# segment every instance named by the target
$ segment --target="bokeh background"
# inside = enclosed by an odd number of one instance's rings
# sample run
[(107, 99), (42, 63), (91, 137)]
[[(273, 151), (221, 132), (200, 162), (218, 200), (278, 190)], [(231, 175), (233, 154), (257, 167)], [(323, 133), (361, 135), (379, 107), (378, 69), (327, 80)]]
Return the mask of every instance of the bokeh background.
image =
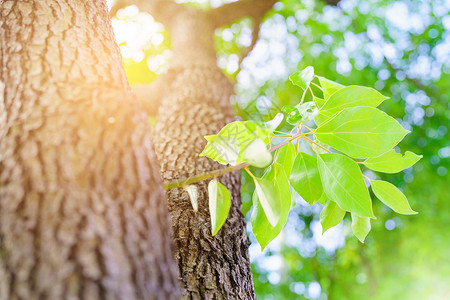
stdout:
[[(450, 0), (419, 1), (343, 0), (331, 7), (321, 0), (281, 0), (261, 23), (258, 40), (252, 52), (243, 60), (241, 54), (252, 42), (252, 22), (247, 18), (216, 31), (217, 64), (235, 84), (236, 95), (232, 100), (237, 116), (243, 119), (270, 120), (285, 105), (296, 105), (302, 92), (287, 80), (290, 74), (309, 65), (315, 66), (315, 73), (346, 85), (354, 84), (373, 87), (391, 98), (383, 103), (381, 108), (396, 118), (407, 129), (412, 131), (399, 146), (399, 151), (409, 150), (424, 156), (415, 166), (397, 174), (375, 174), (365, 170), (369, 177), (381, 177), (393, 183), (404, 191), (418, 216), (399, 216), (378, 201), (374, 201), (374, 211), (377, 217), (372, 223), (372, 230), (363, 245), (351, 234), (349, 218), (323, 235), (319, 219), (321, 204), (311, 207), (299, 197), (282, 232), (263, 252), (248, 227), (253, 274), (258, 299), (450, 299), (450, 24)], [(166, 71), (171, 57), (169, 32), (150, 15), (139, 11), (137, 7), (131, 6), (119, 11), (113, 21), (116, 37), (122, 52), (126, 71), (131, 84), (151, 82)], [(243, 175), (242, 195), (244, 212), (249, 220), (253, 182)], [(230, 1), (216, 0), (197, 0), (185, 4), (205, 9), (218, 6)]]

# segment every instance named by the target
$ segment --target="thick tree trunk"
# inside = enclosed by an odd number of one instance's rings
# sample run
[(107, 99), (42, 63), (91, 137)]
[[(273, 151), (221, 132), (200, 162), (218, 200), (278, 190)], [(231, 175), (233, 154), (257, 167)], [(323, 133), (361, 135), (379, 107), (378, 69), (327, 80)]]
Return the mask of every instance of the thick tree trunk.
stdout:
[[(204, 173), (223, 167), (207, 158), (198, 156), (206, 144), (205, 135), (217, 133), (225, 124), (233, 120), (233, 115), (230, 103), (230, 97), (233, 93), (233, 86), (216, 65), (216, 57), (213, 40), (214, 24), (206, 15), (198, 11), (191, 10), (177, 16), (177, 23), (171, 27), (171, 32), (174, 55), (171, 69), (166, 76), (172, 79), (164, 82), (172, 82), (167, 94), (163, 97), (153, 137), (164, 180), (169, 181)], [(208, 205), (207, 182), (197, 183), (199, 191), (198, 212), (194, 213), (187, 192), (181, 188), (169, 190), (167, 194), (175, 239), (176, 257), (185, 292), (184, 299), (255, 299), (249, 260), (248, 246), (249, 242), (246, 235), (244, 219), (241, 212), (240, 191), (240, 173), (235, 172), (218, 178), (232, 193), (231, 209), (225, 224), (216, 236), (212, 237)]]
[(178, 275), (170, 244), (171, 236), (165, 199), (160, 177), (155, 168), (155, 159), (149, 137), (148, 120), (129, 93), (118, 49), (114, 42), (106, 5), (101, 1), (19, 1), (0, 1), (0, 266), (0, 299), (178, 299), (177, 279)]

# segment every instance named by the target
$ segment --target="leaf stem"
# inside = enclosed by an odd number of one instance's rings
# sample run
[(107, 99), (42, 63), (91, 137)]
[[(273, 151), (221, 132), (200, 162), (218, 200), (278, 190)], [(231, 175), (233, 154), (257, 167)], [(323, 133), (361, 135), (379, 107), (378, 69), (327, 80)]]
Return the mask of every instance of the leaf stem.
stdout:
[(306, 94), (308, 90), (309, 89), (305, 89), (302, 95), (302, 97), (300, 103), (297, 105), (301, 105), (303, 102), (305, 98)]
[(312, 84), (318, 88), (323, 92), (324, 92), (324, 91), (321, 86), (320, 86), (317, 84), (313, 82), (310, 83)]
[(275, 161), (278, 154), (279, 149), (277, 149), (274, 156), (273, 161)]

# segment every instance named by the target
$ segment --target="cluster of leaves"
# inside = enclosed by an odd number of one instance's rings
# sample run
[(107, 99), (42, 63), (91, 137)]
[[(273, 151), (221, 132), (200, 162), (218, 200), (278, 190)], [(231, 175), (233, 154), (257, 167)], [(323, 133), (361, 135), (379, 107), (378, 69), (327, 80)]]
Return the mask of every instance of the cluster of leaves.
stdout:
[[(289, 212), (293, 205), (290, 187), (311, 205), (319, 201), (323, 206), (320, 220), (324, 232), (342, 221), (347, 211), (351, 213), (352, 221), (352, 232), (362, 243), (371, 229), (370, 219), (375, 219), (372, 208), (372, 201), (360, 167), (366, 167), (374, 171), (386, 173), (396, 173), (410, 167), (422, 157), (411, 152), (406, 152), (404, 156), (392, 149), (409, 133), (393, 118), (376, 107), (387, 98), (374, 89), (360, 86), (344, 86), (320, 76), (315, 76), (313, 67), (308, 67), (290, 77), (291, 82), (304, 90), (300, 103), (295, 106), (285, 106), (286, 120), (293, 127), (290, 133), (279, 132), (275, 130), (283, 119), (283, 115), (278, 115), (271, 122), (259, 123), (254, 121), (236, 122), (228, 124), (216, 135), (206, 136), (208, 143), (201, 155), (208, 157), (222, 164), (230, 164), (240, 168), (244, 167), (254, 181), (253, 208), (251, 219), (253, 231), (262, 248), (277, 236), (286, 222)], [(375, 196), (394, 211), (401, 214), (415, 214), (403, 193), (390, 182), (367, 179)], [(230, 205), (230, 197), (227, 188), (214, 179), (209, 187), (212, 233), (216, 234), (225, 221)], [(254, 176), (246, 166), (250, 165), (266, 170), (261, 178)], [(322, 91), (322, 97), (315, 96), (310, 86), (312, 83)], [(272, 146), (272, 138), (286, 138), (282, 143)], [(311, 92), (313, 101), (303, 103), (307, 91)], [(310, 146), (307, 151), (299, 147), (301, 140)], [(318, 79), (319, 85), (313, 82), (314, 78)]]

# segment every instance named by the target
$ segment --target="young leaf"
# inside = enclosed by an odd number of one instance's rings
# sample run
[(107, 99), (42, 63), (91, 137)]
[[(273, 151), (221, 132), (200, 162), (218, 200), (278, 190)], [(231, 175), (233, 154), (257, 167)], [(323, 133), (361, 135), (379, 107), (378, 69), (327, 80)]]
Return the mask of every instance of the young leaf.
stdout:
[(273, 131), (254, 121), (249, 121), (241, 122), (237, 121), (228, 124), (220, 130), (220, 132), (216, 135), (204, 136), (209, 141), (205, 148), (199, 156), (206, 156), (222, 164), (230, 164), (234, 165), (243, 162), (243, 153), (246, 147), (255, 139), (260, 138), (267, 144)]
[(261, 139), (255, 139), (248, 145), (244, 151), (243, 156), (243, 160), (253, 166), (260, 168), (264, 168), (269, 165), (272, 161), (272, 157), (271, 153), (267, 150), (266, 145)]
[(248, 133), (253, 139), (258, 138), (263, 140), (266, 145), (273, 134), (274, 128), (270, 127), (276, 125), (275, 123), (278, 122), (282, 122), (279, 120), (280, 116), (284, 118), (283, 114), (279, 113), (274, 119), (274, 124), (270, 123), (272, 121), (265, 123), (260, 123), (256, 121), (248, 120), (250, 121), (244, 121), (243, 123)]
[(354, 213), (351, 213), (352, 218), (352, 222), (351, 226), (353, 234), (354, 234), (363, 244), (366, 237), (370, 231), (371, 229), (370, 218), (365, 217), (361, 217)]
[(343, 219), (345, 215), (346, 211), (341, 209), (334, 201), (328, 200), (327, 200), (325, 205), (324, 206), (320, 215), (320, 222), (322, 226), (323, 232), (324, 233), (330, 228), (331, 228), (339, 224)]
[(227, 188), (219, 182), (214, 179), (209, 182), (208, 186), (209, 202), (209, 206), (211, 221), (211, 230), (213, 237), (223, 225), (226, 220), (231, 204), (231, 200), (230, 194)]
[(320, 154), (317, 158), (320, 175), (324, 191), (330, 200), (335, 201), (341, 209), (356, 213), (361, 216), (372, 218), (375, 218), (373, 214), (371, 200), (359, 167), (353, 160), (343, 155), (334, 153), (328, 154)]
[(306, 67), (306, 68), (299, 72), (292, 74), (289, 78), (292, 83), (300, 87), (304, 90), (306, 90), (309, 86), (314, 77), (314, 68), (311, 66)]
[(194, 212), (197, 212), (198, 210), (198, 189), (196, 185), (189, 185), (185, 187), (185, 189), (188, 193)]
[(272, 131), (274, 130), (280, 125), (284, 118), (284, 114), (282, 113), (277, 113), (277, 115), (271, 120), (264, 123), (265, 128), (266, 128)]
[(325, 119), (329, 118), (340, 111), (346, 108), (352, 107), (363, 106), (376, 107), (386, 99), (388, 98), (384, 96), (376, 90), (372, 88), (359, 86), (349, 86), (340, 89), (331, 95), (325, 103), (320, 109), (320, 115)]
[(320, 76), (318, 76), (319, 82), (321, 87), (322, 87), (324, 99), (327, 100), (333, 93), (342, 88), (346, 86), (343, 85), (325, 78)]
[(253, 177), (255, 185), (255, 191), (257, 194), (260, 203), (269, 223), (274, 227), (276, 226), (280, 218), (282, 210), (281, 201), (281, 195), (277, 191), (275, 186), (272, 182), (265, 179)]
[(385, 113), (373, 107), (355, 107), (344, 109), (333, 117), (320, 125), (316, 130), (316, 136), (319, 141), (326, 144), (355, 158), (362, 158), (379, 156), (398, 144), (409, 131), (404, 129), (397, 121)]
[(386, 173), (396, 173), (408, 168), (413, 165), (422, 158), (422, 155), (417, 155), (412, 152), (407, 151), (403, 157), (400, 153), (396, 153), (394, 149), (393, 149), (380, 156), (367, 159), (364, 163), (367, 167), (375, 171)]
[[(227, 164), (236, 165), (239, 154), (240, 149), (238, 140), (236, 138), (229, 136), (216, 135), (204, 136), (208, 141), (208, 146), (212, 147), (213, 151), (207, 156), (216, 160), (221, 164), (223, 160)], [(204, 152), (199, 155), (203, 156)]]
[(317, 160), (312, 156), (305, 153), (299, 152), (295, 159), (294, 163), (289, 180), (292, 186), (297, 193), (307, 202), (312, 205), (319, 200), (323, 193), (323, 189), (317, 164)]
[(263, 210), (257, 193), (253, 193), (253, 209), (251, 219), (253, 233), (261, 246), (262, 250), (278, 235), (285, 224), (287, 220), (290, 208), (291, 202), (290, 192), (288, 180), (281, 165), (275, 162), (267, 171), (262, 178), (275, 183), (276, 191), (280, 195), (281, 209), (280, 218), (276, 226), (272, 226), (268, 220), (266, 215)]
[(379, 199), (386, 205), (396, 212), (400, 214), (410, 215), (417, 214), (417, 212), (413, 211), (410, 206), (406, 197), (399, 189), (392, 184), (388, 182), (384, 181), (379, 181), (375, 180), (371, 182), (372, 189), (377, 198)]
[(304, 122), (308, 122), (312, 120), (318, 113), (319, 115), (319, 110), (314, 102), (305, 102), (307, 103), (297, 104), (296, 107), (301, 117), (300, 121)]
[(285, 114), (286, 112), (286, 120), (289, 124), (294, 125), (295, 125), (302, 120), (302, 117), (297, 107), (289, 106), (291, 105), (285, 105), (287, 106), (283, 106), (282, 110)]

